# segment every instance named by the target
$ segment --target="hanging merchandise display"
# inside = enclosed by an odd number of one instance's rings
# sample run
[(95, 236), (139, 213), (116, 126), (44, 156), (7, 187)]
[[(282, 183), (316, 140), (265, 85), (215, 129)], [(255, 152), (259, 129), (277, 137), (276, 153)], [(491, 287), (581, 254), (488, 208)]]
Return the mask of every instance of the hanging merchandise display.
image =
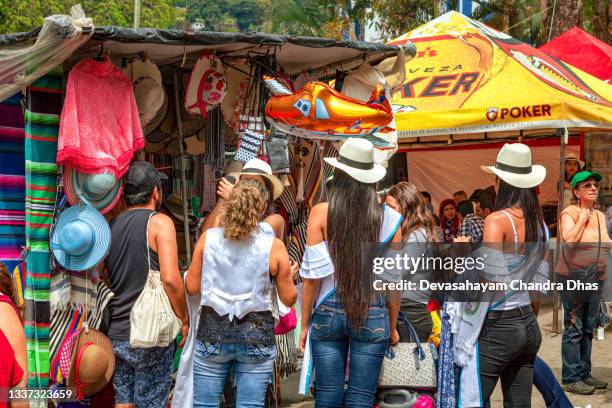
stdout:
[(144, 140), (137, 107), (131, 82), (121, 70), (114, 66), (110, 59), (105, 57), (101, 60), (91, 59), (84, 60), (75, 65), (69, 74), (66, 89), (66, 96), (61, 116), (58, 144), (57, 163), (74, 168), (79, 171), (92, 174), (103, 173), (113, 173), (118, 179), (126, 172), (134, 153), (144, 147)]
[[(392, 144), (374, 134), (378, 132), (390, 132), (394, 130), (388, 126), (393, 118), (393, 114), (390, 103), (384, 94), (384, 89), (378, 87), (367, 103), (343, 95), (327, 84), (319, 82), (309, 82), (298, 91), (294, 93), (288, 94), (284, 91), (271, 97), (267, 102), (265, 110), (266, 117), (271, 124), (286, 133), (301, 137), (328, 140), (344, 140), (351, 137), (360, 137), (371, 141), (377, 148), (386, 149), (394, 148)], [(272, 90), (279, 90), (276, 85)]]
[(235, 160), (240, 162), (245, 163), (249, 161), (254, 158), (256, 158), (261, 148), (262, 143), (265, 139), (265, 135), (262, 133), (254, 132), (249, 129), (245, 129), (241, 135), (240, 142), (235, 156)]
[(85, 328), (79, 332), (76, 342), (72, 351), (69, 374), (67, 382), (67, 387), (72, 387), (76, 389), (76, 399), (80, 400), (87, 396), (92, 395), (102, 390), (111, 379), (115, 368), (115, 358), (111, 341), (103, 334), (97, 330)]
[(104, 214), (111, 210), (117, 203), (121, 197), (122, 189), (122, 182), (116, 178), (113, 174), (104, 173), (100, 174), (90, 174), (82, 173), (70, 167), (64, 168), (64, 190), (69, 203), (72, 205), (76, 205), (83, 201), (87, 204), (92, 206)]
[(60, 214), (53, 230), (50, 243), (53, 254), (58, 263), (68, 270), (80, 271), (92, 268), (100, 262), (106, 255), (110, 246), (110, 228), (103, 216), (95, 208), (85, 205), (77, 205), (67, 209)]
[(221, 103), (221, 109), (224, 120), (228, 127), (237, 132), (240, 127), (240, 115), (243, 109), (244, 105), (248, 103), (246, 100), (246, 94), (249, 83), (249, 75), (250, 67), (246, 59), (239, 59), (227, 64), (226, 79), (227, 77), (227, 93)]
[(194, 155), (195, 156), (204, 154), (206, 149), (205, 142), (198, 137), (202, 132), (197, 133), (199, 134), (188, 137), (184, 140), (185, 147), (185, 151), (190, 155)]
[(190, 76), (189, 81), (185, 95), (185, 108), (189, 113), (196, 114), (206, 117), (209, 111), (220, 104), (224, 98), (227, 92), (227, 81), (225, 77), (225, 67), (219, 58), (207, 52), (205, 52), (198, 60), (194, 66)]
[(162, 76), (157, 66), (147, 59), (136, 58), (130, 61), (127, 66), (123, 71), (132, 82), (142, 128), (145, 135), (156, 129), (165, 118), (168, 108), (168, 102), (162, 80)]

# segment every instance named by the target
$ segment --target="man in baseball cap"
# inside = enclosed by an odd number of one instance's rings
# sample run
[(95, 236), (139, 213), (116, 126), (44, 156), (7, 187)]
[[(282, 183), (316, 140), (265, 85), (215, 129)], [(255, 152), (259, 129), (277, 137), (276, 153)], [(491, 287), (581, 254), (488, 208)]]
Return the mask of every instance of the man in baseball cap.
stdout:
[[(145, 160), (132, 163), (123, 178), (125, 199), (128, 209), (117, 216), (111, 223), (111, 244), (106, 264), (109, 279), (114, 295), (109, 304), (110, 318), (108, 333), (116, 360), (114, 378), (115, 404), (138, 404), (143, 401), (152, 406), (164, 406), (172, 386), (172, 364), (176, 346), (174, 341), (166, 347), (157, 347), (138, 349), (130, 346), (131, 312), (146, 283), (150, 270), (160, 272), (163, 288), (168, 297), (174, 312), (182, 323), (181, 331), (184, 342), (189, 330), (189, 324), (183, 282), (179, 274), (176, 232), (173, 221), (167, 215), (157, 212), (162, 201), (161, 180), (168, 178)], [(139, 386), (138, 384), (155, 384), (154, 387)]]

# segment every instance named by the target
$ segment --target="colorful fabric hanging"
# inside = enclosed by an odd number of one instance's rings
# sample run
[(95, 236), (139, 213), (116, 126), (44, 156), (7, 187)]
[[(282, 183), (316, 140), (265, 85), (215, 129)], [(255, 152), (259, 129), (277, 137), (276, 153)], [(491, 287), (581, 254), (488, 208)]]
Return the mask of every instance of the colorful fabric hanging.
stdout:
[(25, 160), (26, 182), (25, 204), (27, 257), (26, 286), (25, 294), (26, 306), (25, 327), (27, 342), (29, 378), (28, 387), (45, 388), (49, 385), (50, 280), (49, 232), (52, 223), (56, 196), (57, 173), (56, 154), (63, 89), (62, 83), (63, 75), (62, 67), (57, 67), (35, 82), (27, 91), (27, 106), (25, 114)]

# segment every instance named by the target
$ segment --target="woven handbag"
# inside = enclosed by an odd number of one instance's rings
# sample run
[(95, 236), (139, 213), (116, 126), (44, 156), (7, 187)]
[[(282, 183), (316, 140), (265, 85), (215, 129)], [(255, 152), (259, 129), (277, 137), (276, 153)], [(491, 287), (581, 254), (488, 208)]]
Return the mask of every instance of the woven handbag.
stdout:
[(422, 345), (413, 326), (400, 311), (399, 319), (405, 323), (409, 331), (410, 335), (417, 342), (413, 343), (399, 343), (394, 346), (389, 346), (383, 362), (379, 380), (379, 387), (405, 387), (423, 389), (437, 389), (437, 378), (435, 361), (437, 358), (437, 352), (434, 344), (428, 343)]

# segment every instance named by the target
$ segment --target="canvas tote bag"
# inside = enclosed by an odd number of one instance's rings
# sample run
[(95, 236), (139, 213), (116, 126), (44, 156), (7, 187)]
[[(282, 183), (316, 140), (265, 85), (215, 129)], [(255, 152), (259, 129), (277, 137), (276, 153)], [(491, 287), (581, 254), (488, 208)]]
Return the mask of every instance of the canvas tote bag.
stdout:
[(160, 272), (151, 269), (149, 243), (148, 245), (149, 227), (150, 219), (156, 213), (151, 213), (147, 225), (146, 241), (148, 265), (148, 277), (142, 292), (136, 301), (131, 311), (130, 318), (130, 347), (137, 348), (166, 347), (176, 338), (180, 330), (181, 322), (176, 316), (173, 311), (168, 297), (163, 288)]

